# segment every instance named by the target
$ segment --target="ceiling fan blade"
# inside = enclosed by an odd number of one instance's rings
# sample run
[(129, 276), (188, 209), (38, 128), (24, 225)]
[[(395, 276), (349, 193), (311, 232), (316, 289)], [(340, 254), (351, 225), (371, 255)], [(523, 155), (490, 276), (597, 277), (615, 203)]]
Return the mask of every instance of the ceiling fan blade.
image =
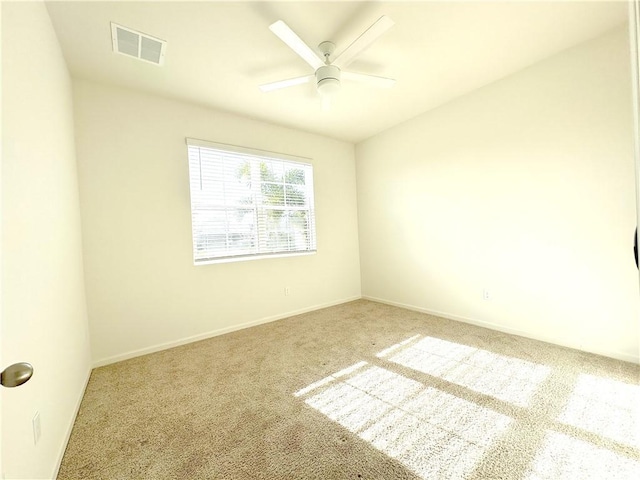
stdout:
[(297, 85), (310, 82), (309, 81), (316, 76), (314, 74), (310, 75), (302, 76), (279, 81), (261, 85), (258, 87), (264, 92), (269, 92), (275, 90)]
[(387, 16), (385, 15), (380, 18), (340, 54), (332, 63), (341, 68), (346, 67), (358, 54), (362, 52), (380, 36), (395, 24), (395, 22)]
[(270, 30), (311, 66), (316, 70), (321, 66), (324, 65), (324, 61), (305, 43), (299, 38), (297, 34), (290, 29), (284, 21), (280, 20), (269, 26)]
[(352, 72), (343, 71), (341, 74), (341, 78), (346, 80), (350, 80), (368, 84), (374, 86), (384, 88), (390, 88), (394, 86), (396, 81), (395, 79), (364, 74)]

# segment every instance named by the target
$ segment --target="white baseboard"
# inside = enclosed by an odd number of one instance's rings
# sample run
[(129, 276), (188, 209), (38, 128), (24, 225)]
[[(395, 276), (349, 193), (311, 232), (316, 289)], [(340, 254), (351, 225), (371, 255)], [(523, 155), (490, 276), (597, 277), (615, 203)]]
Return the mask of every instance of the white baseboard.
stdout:
[(624, 352), (601, 349), (582, 349), (575, 345), (567, 342), (562, 342), (555, 338), (537, 335), (530, 332), (501, 325), (496, 323), (469, 318), (457, 315), (393, 301), (381, 298), (364, 295), (361, 297), (364, 299), (424, 313), (452, 320), (479, 326), (493, 330), (524, 337), (557, 345), (583, 351), (624, 361), (639, 364), (640, 358)]
[(103, 366), (125, 360), (179, 346), (198, 341), (233, 332), (239, 330), (279, 320), (293, 316), (341, 304), (360, 299), (360, 295), (351, 297), (332, 302), (312, 306), (271, 316), (258, 319), (240, 324), (222, 328), (207, 332), (164, 343), (151, 346), (135, 350), (98, 360), (93, 362), (93, 368)]
[[(555, 338), (542, 336), (526, 331), (509, 327), (495, 323), (461, 316), (449, 313), (398, 302), (378, 297), (364, 295), (351, 297), (332, 302), (325, 303), (251, 321), (160, 344), (155, 345), (98, 360), (92, 363), (94, 368), (183, 345), (247, 328), (279, 320), (293, 316), (349, 302), (360, 299), (364, 299), (424, 313), (452, 320), (479, 326), (493, 330), (524, 337), (566, 347), (581, 350), (578, 346), (566, 342), (562, 342)], [(623, 352), (600, 349), (589, 349), (584, 351), (632, 363), (640, 363), (640, 358)]]
[(57, 479), (59, 471), (67, 446), (79, 411), (91, 374), (92, 369), (90, 368), (86, 375), (85, 381), (76, 401), (73, 415), (69, 422), (61, 448), (58, 454), (55, 468), (51, 479)]

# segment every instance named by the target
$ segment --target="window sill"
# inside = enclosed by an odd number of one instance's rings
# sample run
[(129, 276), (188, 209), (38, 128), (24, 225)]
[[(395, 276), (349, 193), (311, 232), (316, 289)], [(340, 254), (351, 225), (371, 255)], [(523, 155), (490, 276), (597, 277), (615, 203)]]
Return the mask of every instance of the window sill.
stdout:
[(304, 256), (314, 255), (318, 252), (315, 249), (314, 251), (285, 253), (267, 254), (252, 255), (231, 257), (227, 257), (216, 259), (194, 262), (194, 266), (198, 266), (216, 264), (240, 262), (264, 259), (268, 259), (289, 257)]

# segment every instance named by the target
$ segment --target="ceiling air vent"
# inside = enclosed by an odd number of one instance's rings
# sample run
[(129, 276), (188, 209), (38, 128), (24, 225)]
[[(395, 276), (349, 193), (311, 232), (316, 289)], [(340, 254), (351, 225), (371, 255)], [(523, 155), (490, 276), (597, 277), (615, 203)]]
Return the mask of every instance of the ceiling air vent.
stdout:
[(113, 51), (124, 55), (131, 56), (140, 60), (157, 65), (163, 65), (166, 47), (166, 41), (155, 38), (145, 34), (111, 22), (112, 39)]

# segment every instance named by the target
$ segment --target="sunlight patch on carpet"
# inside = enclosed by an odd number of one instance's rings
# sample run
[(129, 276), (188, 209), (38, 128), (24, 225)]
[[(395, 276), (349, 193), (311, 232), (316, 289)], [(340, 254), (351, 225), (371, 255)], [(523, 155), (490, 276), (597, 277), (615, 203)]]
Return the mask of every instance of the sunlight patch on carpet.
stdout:
[(315, 389), (332, 382), (338, 379), (343, 376), (347, 375), (369, 364), (363, 361), (357, 363), (339, 371), (320, 380), (311, 384), (293, 394), (298, 397), (306, 394)]
[(570, 399), (565, 408), (557, 419), (561, 422), (616, 441), (635, 448), (640, 448), (640, 386), (597, 376), (585, 374), (581, 374), (578, 378)]
[(506, 430), (513, 420), (509, 417), (460, 398), (377, 366), (356, 369), (330, 384), (324, 382), (310, 390), (302, 389), (294, 395), (300, 396), (313, 391), (314, 394), (305, 399), (305, 403), (341, 425), (423, 478), (463, 478), (472, 471), (494, 440)]
[(532, 396), (540, 384), (550, 374), (550, 368), (539, 364), (491, 352), (481, 349), (451, 342), (432, 337), (425, 337), (407, 346), (416, 336), (404, 341), (405, 345), (397, 344), (382, 351), (376, 356), (429, 375), (434, 376), (521, 407), (528, 406)]
[(591, 443), (574, 438), (558, 432), (548, 431), (542, 446), (532, 465), (529, 475), (524, 480), (590, 479), (636, 479), (640, 468), (640, 462), (631, 459), (604, 448), (596, 446)]

